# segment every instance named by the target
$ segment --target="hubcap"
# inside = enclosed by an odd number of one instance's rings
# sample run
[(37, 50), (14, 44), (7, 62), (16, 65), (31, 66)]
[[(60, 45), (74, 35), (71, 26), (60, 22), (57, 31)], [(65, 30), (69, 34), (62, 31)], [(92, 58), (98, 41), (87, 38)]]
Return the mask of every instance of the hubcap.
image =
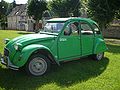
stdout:
[(47, 63), (46, 62), (43, 58), (37, 57), (32, 60), (31, 61), (29, 64), (29, 69), (30, 73), (36, 76), (37, 76), (41, 75), (45, 73), (47, 69)]

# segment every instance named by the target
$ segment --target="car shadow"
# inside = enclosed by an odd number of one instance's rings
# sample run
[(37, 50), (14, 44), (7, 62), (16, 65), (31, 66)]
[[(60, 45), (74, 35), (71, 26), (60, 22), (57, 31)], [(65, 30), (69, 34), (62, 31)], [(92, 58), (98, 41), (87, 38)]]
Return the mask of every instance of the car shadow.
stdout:
[(67, 87), (72, 85), (78, 83), (84, 82), (90, 79), (91, 78), (95, 78), (100, 75), (106, 70), (107, 66), (109, 63), (109, 59), (107, 58), (103, 58), (103, 60), (99, 61), (100, 62), (92, 60), (89, 58), (84, 58), (82, 59), (73, 61), (66, 63), (62, 63), (61, 66), (52, 65), (51, 70), (49, 73), (43, 76), (39, 77), (35, 77), (26, 75), (27, 74), (19, 71), (13, 71), (8, 69), (2, 68), (0, 65), (0, 87), (6, 89), (4, 90), (13, 89), (17, 89), (34, 90), (47, 84), (54, 83), (59, 86), (62, 87)]

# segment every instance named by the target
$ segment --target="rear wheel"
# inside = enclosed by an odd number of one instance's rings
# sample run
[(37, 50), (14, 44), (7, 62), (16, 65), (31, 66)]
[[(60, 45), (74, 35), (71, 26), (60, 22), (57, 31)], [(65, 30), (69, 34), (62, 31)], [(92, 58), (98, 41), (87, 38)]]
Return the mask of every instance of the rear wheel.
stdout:
[(104, 52), (96, 54), (93, 55), (93, 59), (98, 60), (96, 61), (100, 61), (104, 56)]
[(46, 73), (47, 73), (50, 68), (50, 62), (48, 58), (42, 55), (36, 54), (38, 55), (32, 55), (30, 59), (29, 60), (29, 61), (26, 65), (26, 70), (28, 73), (29, 74), (35, 76), (40, 76)]

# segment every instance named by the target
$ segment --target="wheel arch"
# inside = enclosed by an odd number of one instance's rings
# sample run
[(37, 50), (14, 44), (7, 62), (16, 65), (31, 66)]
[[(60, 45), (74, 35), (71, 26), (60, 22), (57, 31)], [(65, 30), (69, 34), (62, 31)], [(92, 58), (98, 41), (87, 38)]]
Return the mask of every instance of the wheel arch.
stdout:
[(41, 54), (45, 56), (49, 59), (52, 64), (58, 64), (58, 63), (55, 59), (51, 52), (47, 49), (43, 48), (39, 49), (33, 52), (30, 56), (34, 55), (35, 54)]
[(48, 60), (49, 58), (51, 62), (59, 65), (59, 62), (57, 61), (48, 47), (41, 45), (29, 45), (25, 47), (24, 47), (22, 51), (21, 52), (21, 59), (15, 64), (20, 67), (26, 66), (25, 65), (29, 59), (32, 55), (37, 53), (38, 55), (38, 53), (43, 55), (46, 56), (47, 56)]

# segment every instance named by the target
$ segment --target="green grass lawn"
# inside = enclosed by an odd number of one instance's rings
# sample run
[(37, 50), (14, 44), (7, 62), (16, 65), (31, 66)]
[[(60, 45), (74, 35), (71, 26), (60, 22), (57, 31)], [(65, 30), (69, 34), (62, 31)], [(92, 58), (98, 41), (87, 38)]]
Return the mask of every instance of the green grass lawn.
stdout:
[[(10, 70), (4, 67), (0, 64), (0, 89), (3, 90), (26, 90), (33, 90), (37, 89), (42, 90), (120, 90), (120, 44), (114, 44), (107, 42), (107, 45), (109, 49), (105, 54), (105, 58), (102, 60), (98, 62), (90, 59), (91, 58), (85, 58), (78, 60), (66, 63), (61, 64), (61, 66), (59, 67), (55, 65), (56, 66), (52, 66), (51, 70), (48, 74), (41, 77), (34, 77), (26, 75), (25, 72), (15, 71)], [(9, 38), (11, 39), (17, 36), (25, 34), (23, 33), (25, 32), (7, 31), (0, 30), (0, 52), (3, 53), (3, 46), (4, 48), (3, 39), (5, 38)]]

